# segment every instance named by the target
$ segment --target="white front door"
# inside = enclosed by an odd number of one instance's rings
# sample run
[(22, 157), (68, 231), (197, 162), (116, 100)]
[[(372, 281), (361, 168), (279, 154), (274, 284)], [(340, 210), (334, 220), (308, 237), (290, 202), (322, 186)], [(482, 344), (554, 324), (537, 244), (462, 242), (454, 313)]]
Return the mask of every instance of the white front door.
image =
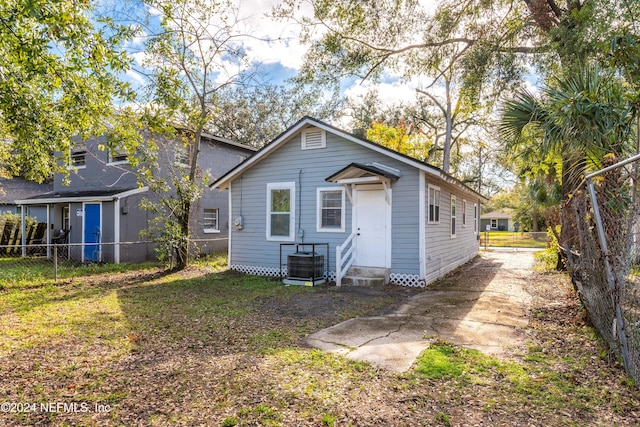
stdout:
[(388, 237), (388, 233), (390, 226), (388, 223), (390, 209), (385, 197), (385, 189), (358, 189), (355, 193), (355, 223), (356, 237), (355, 258), (354, 265), (372, 267), (387, 267), (387, 254), (390, 253), (388, 246), (391, 243)]

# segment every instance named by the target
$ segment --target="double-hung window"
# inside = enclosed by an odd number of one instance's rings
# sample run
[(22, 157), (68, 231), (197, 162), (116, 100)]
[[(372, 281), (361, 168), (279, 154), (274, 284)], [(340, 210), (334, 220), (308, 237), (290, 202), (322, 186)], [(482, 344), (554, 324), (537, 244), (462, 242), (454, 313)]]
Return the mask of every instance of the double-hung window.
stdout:
[(205, 208), (203, 214), (203, 229), (204, 233), (220, 233), (219, 224), (219, 209), (209, 209)]
[(462, 202), (462, 226), (465, 227), (467, 226), (466, 215), (467, 205), (466, 200), (463, 199)]
[(428, 214), (429, 218), (428, 221), (430, 223), (438, 223), (440, 219), (440, 188), (435, 186), (429, 185), (428, 190), (428, 198), (429, 210)]
[(295, 182), (286, 182), (282, 183), (267, 183), (267, 207), (266, 230), (266, 236), (267, 240), (278, 241), (294, 241), (295, 207)]
[(329, 188), (317, 188), (317, 231), (322, 232), (345, 232), (345, 196), (344, 189), (340, 188), (331, 187)]
[(473, 217), (474, 227), (474, 234), (477, 234), (478, 230), (478, 205), (474, 203), (474, 213)]
[(456, 196), (452, 195), (451, 198), (451, 237), (455, 237), (456, 235)]

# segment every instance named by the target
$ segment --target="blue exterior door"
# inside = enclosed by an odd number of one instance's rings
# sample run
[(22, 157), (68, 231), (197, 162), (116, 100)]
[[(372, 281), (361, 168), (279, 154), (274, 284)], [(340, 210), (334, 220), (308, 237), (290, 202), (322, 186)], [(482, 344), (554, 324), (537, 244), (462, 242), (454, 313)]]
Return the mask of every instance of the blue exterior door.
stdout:
[(84, 236), (83, 234), (84, 252), (83, 257), (84, 261), (100, 261), (100, 255), (101, 249), (100, 245), (101, 233), (101, 203), (86, 203), (84, 206)]

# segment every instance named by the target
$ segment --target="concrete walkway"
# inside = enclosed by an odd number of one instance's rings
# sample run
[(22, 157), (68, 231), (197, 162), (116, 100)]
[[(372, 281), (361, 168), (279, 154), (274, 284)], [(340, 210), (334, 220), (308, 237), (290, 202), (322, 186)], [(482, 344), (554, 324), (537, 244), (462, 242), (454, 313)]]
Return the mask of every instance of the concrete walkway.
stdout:
[(351, 319), (310, 335), (306, 340), (309, 345), (330, 352), (342, 354), (351, 359), (365, 361), (395, 372), (404, 372), (410, 368), (419, 354), (434, 340), (438, 338), (497, 357), (505, 356), (511, 348), (523, 345), (525, 338), (524, 329), (528, 323), (528, 309), (532, 300), (525, 290), (525, 285), (532, 271), (533, 251), (493, 251), (481, 252), (481, 257), (431, 286), (428, 290), (411, 298), (408, 303), (392, 314), (386, 316)]

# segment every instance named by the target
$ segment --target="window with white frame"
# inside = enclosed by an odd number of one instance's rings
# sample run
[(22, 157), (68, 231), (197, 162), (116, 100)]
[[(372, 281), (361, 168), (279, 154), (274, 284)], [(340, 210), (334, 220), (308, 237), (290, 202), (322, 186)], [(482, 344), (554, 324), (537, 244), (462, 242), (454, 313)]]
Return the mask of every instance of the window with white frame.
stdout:
[(474, 228), (474, 234), (477, 234), (478, 230), (478, 205), (476, 204), (474, 204), (474, 212), (473, 216)]
[(440, 218), (439, 219), (440, 211), (440, 188), (435, 186), (429, 185), (428, 188), (428, 199), (429, 209), (428, 216), (429, 214), (428, 223), (438, 223)]
[(112, 164), (118, 164), (127, 163), (128, 161), (128, 157), (127, 153), (123, 150), (113, 149), (109, 149), (109, 163)]
[(466, 200), (463, 199), (462, 202), (462, 226), (465, 227), (467, 226), (466, 219)]
[(491, 229), (497, 229), (498, 227), (498, 223), (497, 219), (491, 219)]
[(86, 154), (87, 156), (86, 146), (83, 144), (76, 144), (72, 149), (70, 153), (70, 166), (81, 169), (86, 167)]
[(343, 188), (329, 187), (331, 188), (317, 188), (317, 231), (322, 232), (345, 232), (345, 193)]
[(451, 236), (454, 237), (456, 236), (456, 196), (452, 195), (451, 196)]
[(267, 183), (267, 221), (266, 234), (267, 240), (280, 241), (294, 241), (295, 207), (295, 182), (287, 182), (285, 183)]
[(203, 214), (203, 229), (204, 233), (220, 233), (219, 224), (219, 209), (215, 208), (205, 208)]
[(304, 150), (326, 148), (326, 132), (320, 128), (314, 127), (310, 127), (303, 130), (301, 136), (302, 141), (301, 148)]

